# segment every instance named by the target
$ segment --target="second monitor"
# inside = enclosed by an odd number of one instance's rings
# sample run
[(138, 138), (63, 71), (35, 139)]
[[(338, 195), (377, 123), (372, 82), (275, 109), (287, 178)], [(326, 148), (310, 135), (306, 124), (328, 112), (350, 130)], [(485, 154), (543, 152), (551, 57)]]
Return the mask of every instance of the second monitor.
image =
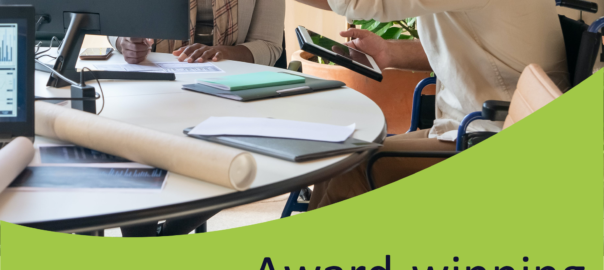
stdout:
[[(59, 51), (54, 69), (58, 72), (75, 81), (79, 81), (80, 75), (76, 69), (76, 65), (85, 34), (163, 39), (184, 40), (189, 39), (189, 0), (52, 0), (0, 0), (0, 4), (28, 4), (33, 5), (36, 11), (36, 32), (41, 33), (65, 33), (65, 37)], [(162, 80), (174, 80), (174, 74), (115, 72), (97, 72), (93, 73), (100, 79)], [(47, 86), (60, 87), (69, 85), (56, 77), (51, 75)], [(86, 81), (93, 78), (85, 76)]]

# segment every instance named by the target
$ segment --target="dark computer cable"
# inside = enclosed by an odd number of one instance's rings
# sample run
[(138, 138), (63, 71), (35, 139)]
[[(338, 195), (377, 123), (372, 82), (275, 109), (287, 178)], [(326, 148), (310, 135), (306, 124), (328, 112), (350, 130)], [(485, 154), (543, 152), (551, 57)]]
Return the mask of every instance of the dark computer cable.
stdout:
[(37, 22), (36, 25), (36, 30), (37, 32), (44, 23), (48, 23), (50, 21), (48, 17), (46, 16), (40, 16), (40, 17)]
[(57, 57), (47, 54), (53, 47), (54, 42), (57, 41), (58, 43), (57, 49), (61, 47), (62, 43), (61, 39), (60, 41), (56, 36), (53, 36), (51, 39), (49, 48), (39, 52), (40, 47), (42, 42), (39, 42), (36, 46), (36, 59), (40, 59), (44, 57), (49, 57), (54, 59), (58, 58)]
[[(105, 103), (104, 95), (101, 84), (94, 74), (94, 72), (87, 67), (84, 67), (80, 73), (80, 83), (71, 80), (61, 74), (50, 68), (47, 69), (51, 72), (50, 73), (58, 77), (73, 86), (85, 86), (85, 82), (83, 78), (84, 70), (88, 70), (97, 82), (102, 93), (95, 92), (95, 98), (90, 97), (84, 98), (62, 98), (58, 97), (54, 98), (39, 97), (35, 97), (35, 101), (48, 101), (52, 100), (71, 101), (86, 101), (97, 100), (102, 98), (102, 102), (103, 101), (101, 110), (96, 115), (100, 115), (104, 109)], [(44, 63), (37, 59), (35, 61), (40, 64), (45, 66)]]
[(104, 93), (100, 82), (98, 78), (94, 75), (94, 72), (87, 67), (83, 67), (85, 68), (82, 68), (80, 75), (81, 84), (84, 84), (85, 81), (83, 77), (84, 71), (84, 70), (88, 70), (93, 77), (97, 82), (98, 85), (101, 92), (102, 102), (102, 106), (100, 110), (97, 115), (100, 115), (104, 109), (105, 103)]

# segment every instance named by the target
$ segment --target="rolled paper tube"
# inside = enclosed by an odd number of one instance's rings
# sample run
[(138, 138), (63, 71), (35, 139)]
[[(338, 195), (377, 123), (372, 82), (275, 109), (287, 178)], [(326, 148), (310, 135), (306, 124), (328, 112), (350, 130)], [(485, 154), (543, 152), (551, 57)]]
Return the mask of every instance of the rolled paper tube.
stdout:
[(35, 127), (37, 135), (54, 138), (140, 163), (167, 170), (171, 172), (241, 191), (248, 189), (255, 179), (257, 168), (255, 159), (250, 153), (220, 145), (185, 137), (181, 137), (160, 132), (105, 118), (100, 116), (43, 102), (36, 102)]
[(18, 137), (1, 149), (0, 150), (0, 192), (4, 191), (9, 184), (24, 170), (33, 159), (35, 151), (32, 143), (29, 139), (22, 137)]

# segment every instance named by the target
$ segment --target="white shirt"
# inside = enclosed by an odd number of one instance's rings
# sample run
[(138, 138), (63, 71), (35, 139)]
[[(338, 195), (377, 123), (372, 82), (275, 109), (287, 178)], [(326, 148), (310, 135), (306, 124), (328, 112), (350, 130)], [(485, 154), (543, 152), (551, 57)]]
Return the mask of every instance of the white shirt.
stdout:
[[(364, 19), (375, 19), (382, 22), (394, 21), (412, 17), (418, 17), (418, 30), (421, 42), (428, 57), (430, 64), (438, 78), (436, 104), (436, 119), (429, 138), (438, 138), (442, 140), (455, 140), (456, 131), (461, 121), (467, 114), (481, 110), (482, 104), (487, 100), (511, 100), (521, 73), (526, 66), (532, 63), (539, 64), (563, 91), (570, 86), (567, 68), (565, 49), (562, 32), (553, 0), (328, 0), (331, 7), (336, 13), (346, 16), (349, 20)], [(500, 131), (503, 123), (497, 122), (479, 121), (470, 126), (470, 131)]]

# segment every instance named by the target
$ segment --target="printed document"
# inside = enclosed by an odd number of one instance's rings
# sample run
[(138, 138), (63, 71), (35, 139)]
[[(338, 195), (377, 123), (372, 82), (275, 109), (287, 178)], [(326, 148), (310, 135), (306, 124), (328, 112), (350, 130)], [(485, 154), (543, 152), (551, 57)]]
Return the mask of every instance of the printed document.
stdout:
[(75, 191), (98, 192), (149, 192), (154, 193), (162, 191), (167, 181), (168, 172), (164, 170), (137, 163), (118, 157), (83, 147), (68, 145), (45, 144), (36, 146), (39, 150), (31, 163), (9, 186), (9, 190), (30, 191)]
[(144, 72), (178, 73), (224, 73), (224, 71), (212, 63), (195, 63), (173, 62), (155, 62), (145, 61), (139, 64), (109, 64), (105, 63), (93, 64), (97, 70), (112, 71)]
[(211, 117), (197, 126), (188, 134), (193, 135), (215, 136), (222, 135), (257, 136), (263, 137), (284, 138), (306, 140), (332, 142), (344, 142), (355, 132), (356, 124), (343, 126), (286, 120), (266, 118), (228, 117)]

